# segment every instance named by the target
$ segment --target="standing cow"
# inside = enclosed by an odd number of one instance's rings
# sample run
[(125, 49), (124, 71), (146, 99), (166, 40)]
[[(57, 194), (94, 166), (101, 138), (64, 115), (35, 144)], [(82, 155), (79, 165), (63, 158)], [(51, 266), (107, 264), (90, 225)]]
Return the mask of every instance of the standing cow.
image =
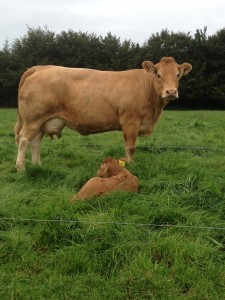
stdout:
[(177, 64), (172, 57), (163, 57), (157, 65), (147, 60), (142, 63), (143, 69), (137, 69), (117, 72), (111, 71), (105, 71), (77, 68), (69, 68), (58, 66), (35, 66), (29, 69), (22, 75), (19, 86), (18, 101), (18, 115), (15, 130), (16, 140), (18, 147), (18, 154), (16, 164), (18, 171), (23, 171), (25, 167), (25, 158), (28, 145), (31, 145), (32, 162), (40, 165), (40, 149), (41, 141), (45, 133), (52, 137), (54, 135), (60, 136), (62, 129), (66, 126), (84, 135), (118, 130), (123, 131), (125, 146), (125, 154), (128, 162), (132, 161), (136, 146), (137, 136), (147, 135), (151, 133), (164, 107), (172, 100), (178, 98), (178, 86), (180, 78), (191, 71), (192, 67), (189, 63)]

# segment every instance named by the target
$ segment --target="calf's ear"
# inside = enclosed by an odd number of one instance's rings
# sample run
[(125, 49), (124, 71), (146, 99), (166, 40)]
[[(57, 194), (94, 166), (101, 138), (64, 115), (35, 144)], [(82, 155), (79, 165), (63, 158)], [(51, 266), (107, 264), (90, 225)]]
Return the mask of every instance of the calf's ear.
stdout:
[(179, 67), (181, 74), (181, 76), (184, 75), (188, 74), (192, 69), (192, 65), (188, 63), (184, 63), (179, 66)]
[(107, 163), (102, 163), (99, 168), (98, 173), (97, 171), (97, 176), (103, 177), (103, 178), (107, 177), (107, 173), (109, 169), (109, 167)]
[(150, 61), (144, 61), (142, 64), (143, 69), (145, 69), (145, 71), (151, 73), (155, 74), (156, 73), (156, 69), (154, 64)]

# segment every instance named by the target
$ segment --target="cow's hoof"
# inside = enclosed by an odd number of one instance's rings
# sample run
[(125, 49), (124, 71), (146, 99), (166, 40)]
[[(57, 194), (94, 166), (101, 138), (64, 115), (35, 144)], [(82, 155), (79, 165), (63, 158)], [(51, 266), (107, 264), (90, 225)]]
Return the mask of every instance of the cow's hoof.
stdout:
[(25, 172), (25, 166), (23, 165), (16, 165), (16, 169), (18, 173)]

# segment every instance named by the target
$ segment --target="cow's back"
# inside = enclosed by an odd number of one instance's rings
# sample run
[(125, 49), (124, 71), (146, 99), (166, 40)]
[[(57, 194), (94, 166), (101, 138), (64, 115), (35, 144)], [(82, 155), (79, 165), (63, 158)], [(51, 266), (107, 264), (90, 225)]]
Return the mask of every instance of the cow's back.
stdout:
[(61, 118), (65, 121), (67, 126), (84, 134), (108, 131), (111, 130), (120, 130), (119, 118), (123, 112), (138, 110), (138, 103), (140, 91), (140, 77), (143, 72), (142, 70), (132, 70), (120, 72), (92, 70), (93, 69), (71, 68), (51, 66), (36, 66), (26, 71), (21, 79), (19, 94), (19, 109), (24, 120), (32, 119), (35, 120), (42, 118), (43, 122), (54, 117)]

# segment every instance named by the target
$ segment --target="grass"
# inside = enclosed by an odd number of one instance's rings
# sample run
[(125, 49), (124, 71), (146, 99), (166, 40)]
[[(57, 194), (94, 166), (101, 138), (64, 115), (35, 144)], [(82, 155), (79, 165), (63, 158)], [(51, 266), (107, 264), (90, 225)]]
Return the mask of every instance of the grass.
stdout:
[[(0, 254), (0, 299), (89, 299), (93, 300), (110, 299), (213, 299), (225, 299), (225, 230), (220, 228), (225, 228), (225, 112), (213, 111), (165, 111), (151, 136), (139, 139), (135, 162), (127, 167), (139, 178), (140, 189), (138, 194), (116, 193), (107, 196), (73, 204), (68, 202), (72, 195), (91, 177), (95, 175), (99, 165), (104, 158), (111, 156), (118, 158), (124, 156), (122, 134), (117, 132), (83, 137), (78, 134), (66, 129), (61, 140), (51, 141), (45, 137), (42, 147), (42, 167), (32, 167), (29, 156), (26, 163), (27, 169), (24, 174), (17, 174), (14, 167), (17, 150), (14, 144), (13, 128), (16, 118), (16, 110), (0, 109)], [(167, 227), (162, 224), (175, 226)]]

